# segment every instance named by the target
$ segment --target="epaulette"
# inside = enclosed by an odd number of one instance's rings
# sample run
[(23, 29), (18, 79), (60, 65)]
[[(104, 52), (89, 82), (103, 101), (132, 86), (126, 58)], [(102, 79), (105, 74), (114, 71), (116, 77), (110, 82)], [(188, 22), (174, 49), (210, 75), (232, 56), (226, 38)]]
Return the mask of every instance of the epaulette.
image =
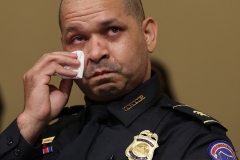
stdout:
[(202, 112), (190, 107), (186, 105), (180, 104), (173, 106), (161, 106), (164, 108), (171, 108), (171, 109), (188, 115), (194, 117), (199, 120), (204, 124), (210, 128), (215, 130), (215, 127), (213, 126), (219, 125), (217, 126), (221, 126), (221, 128), (222, 128), (226, 131), (227, 131), (226, 127), (225, 127), (218, 121), (212, 117)]
[(80, 110), (84, 109), (85, 105), (73, 105), (75, 106), (66, 107), (63, 109), (57, 117), (58, 118), (60, 118), (64, 116), (75, 114), (80, 112)]

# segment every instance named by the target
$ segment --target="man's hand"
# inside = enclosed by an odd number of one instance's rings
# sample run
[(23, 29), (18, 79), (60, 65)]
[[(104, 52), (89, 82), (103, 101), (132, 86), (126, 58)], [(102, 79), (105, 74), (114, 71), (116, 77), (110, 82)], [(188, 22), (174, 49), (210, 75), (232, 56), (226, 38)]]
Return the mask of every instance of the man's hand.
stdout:
[(23, 78), (25, 98), (25, 102), (24, 111), (18, 116), (17, 121), (20, 132), (29, 144), (33, 145), (38, 137), (49, 122), (57, 116), (64, 107), (68, 100), (73, 82), (71, 79), (63, 79), (60, 83), (59, 88), (49, 84), (53, 74), (57, 73), (64, 76), (70, 77), (74, 77), (78, 74), (73, 71), (64, 68), (65, 65), (69, 66), (76, 67), (80, 64), (77, 59), (77, 54), (72, 54), (68, 52), (55, 52), (53, 53), (49, 53), (42, 56), (28, 72), (24, 74)]

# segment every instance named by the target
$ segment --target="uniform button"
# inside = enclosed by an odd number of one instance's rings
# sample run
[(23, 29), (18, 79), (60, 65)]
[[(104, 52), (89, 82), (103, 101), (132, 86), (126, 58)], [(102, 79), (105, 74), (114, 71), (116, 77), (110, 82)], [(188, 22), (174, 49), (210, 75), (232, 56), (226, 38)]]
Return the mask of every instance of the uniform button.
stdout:
[(8, 137), (7, 138), (7, 142), (6, 142), (8, 146), (10, 146), (14, 143), (13, 142), (12, 138)]
[(19, 156), (21, 152), (20, 150), (16, 148), (14, 151), (14, 155), (17, 156)]

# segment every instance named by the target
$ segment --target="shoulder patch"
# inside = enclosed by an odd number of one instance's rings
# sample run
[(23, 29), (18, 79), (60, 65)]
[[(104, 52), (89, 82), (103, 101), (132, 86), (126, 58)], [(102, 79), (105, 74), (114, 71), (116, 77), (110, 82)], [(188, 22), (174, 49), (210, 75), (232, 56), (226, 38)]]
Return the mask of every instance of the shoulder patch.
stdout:
[(206, 125), (210, 127), (210, 125), (215, 124), (219, 124), (221, 126), (227, 131), (227, 129), (218, 121), (212, 117), (200, 111), (194, 109), (186, 105), (180, 104), (173, 106), (162, 106), (165, 108), (167, 107), (168, 108), (170, 107), (172, 109), (186, 114), (194, 117), (198, 119), (204, 123)]
[(238, 160), (238, 159), (234, 150), (234, 149), (231, 144), (227, 142), (222, 140), (217, 140), (219, 141), (214, 141), (214, 142), (210, 144), (207, 150), (208, 153), (212, 160)]

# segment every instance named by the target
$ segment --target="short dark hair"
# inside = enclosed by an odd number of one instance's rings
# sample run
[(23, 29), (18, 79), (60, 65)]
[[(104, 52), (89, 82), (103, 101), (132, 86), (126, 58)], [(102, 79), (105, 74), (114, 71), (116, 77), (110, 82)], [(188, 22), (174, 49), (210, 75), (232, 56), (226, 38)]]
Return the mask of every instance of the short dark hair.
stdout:
[[(141, 26), (142, 23), (145, 18), (145, 15), (141, 0), (123, 0), (123, 2), (125, 7), (125, 11), (127, 15), (132, 15), (137, 21), (140, 26)], [(61, 14), (62, 7), (64, 0), (61, 0), (59, 9), (58, 18), (59, 26), (61, 31), (62, 31), (62, 27)]]
[(128, 15), (131, 15), (135, 17), (135, 18), (139, 24), (140, 26), (145, 18), (145, 15), (141, 0), (122, 0), (124, 1), (125, 11)]

